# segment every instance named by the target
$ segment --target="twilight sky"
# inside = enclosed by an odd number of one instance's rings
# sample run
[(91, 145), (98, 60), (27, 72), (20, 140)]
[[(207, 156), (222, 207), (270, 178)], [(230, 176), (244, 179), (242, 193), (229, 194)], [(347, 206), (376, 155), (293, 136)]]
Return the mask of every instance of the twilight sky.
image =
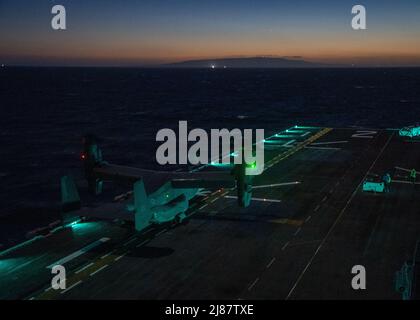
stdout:
[[(0, 0), (0, 63), (19, 65), (141, 65), (192, 59), (245, 56), (302, 56), (305, 60), (332, 63), (345, 63), (360, 65), (420, 65), (420, 0), (352, 0), (295, 0), (291, 1), (275, 0), (60, 0), (53, 1), (41, 0)], [(67, 11), (67, 31), (54, 31), (51, 27), (51, 9), (54, 4), (63, 4)], [(363, 4), (367, 10), (367, 30), (355, 31), (351, 28), (351, 7), (357, 4)]]

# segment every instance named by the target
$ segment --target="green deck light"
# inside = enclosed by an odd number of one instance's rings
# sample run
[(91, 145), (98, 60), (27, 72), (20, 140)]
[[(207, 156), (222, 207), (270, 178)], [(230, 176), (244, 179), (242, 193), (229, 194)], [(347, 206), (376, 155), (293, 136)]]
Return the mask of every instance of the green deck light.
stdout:
[(247, 167), (253, 169), (254, 169), (258, 166), (257, 165), (256, 161), (250, 164), (247, 164)]

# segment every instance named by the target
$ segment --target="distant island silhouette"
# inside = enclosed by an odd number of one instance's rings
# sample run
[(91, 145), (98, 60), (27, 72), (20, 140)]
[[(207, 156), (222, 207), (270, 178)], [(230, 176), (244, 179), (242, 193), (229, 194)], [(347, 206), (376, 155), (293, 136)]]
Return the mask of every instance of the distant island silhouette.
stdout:
[(212, 68), (216, 69), (225, 68), (310, 68), (333, 67), (337, 67), (337, 65), (325, 64), (309, 62), (299, 58), (295, 58), (291, 59), (282, 57), (250, 57), (246, 58), (225, 58), (213, 59), (195, 60), (191, 60), (161, 65), (164, 67), (173, 68)]

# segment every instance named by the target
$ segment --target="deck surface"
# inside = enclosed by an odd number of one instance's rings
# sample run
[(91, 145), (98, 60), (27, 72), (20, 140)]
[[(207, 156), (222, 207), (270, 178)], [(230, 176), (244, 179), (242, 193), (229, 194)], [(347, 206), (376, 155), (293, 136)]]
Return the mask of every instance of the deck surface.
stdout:
[[(408, 182), (406, 169), (420, 168), (420, 144), (401, 137), (394, 131), (346, 129), (300, 128), (291, 131), (286, 136), (266, 145), (266, 171), (255, 179), (254, 185), (300, 182), (280, 187), (269, 187), (255, 190), (253, 197), (272, 201), (252, 201), (249, 208), (239, 209), (231, 191), (220, 190), (205, 198), (198, 198), (192, 206), (189, 223), (171, 228), (166, 226), (153, 228), (144, 234), (136, 234), (129, 228), (105, 222), (89, 222), (80, 224), (35, 241), (0, 258), (0, 299), (242, 299), (401, 299), (394, 287), (394, 274), (411, 257), (420, 234), (419, 185)], [(360, 186), (367, 176), (382, 175), (389, 171), (393, 180), (390, 192), (385, 194), (363, 193)], [(69, 260), (64, 263), (67, 271), (67, 291), (57, 291), (50, 288), (51, 272), (47, 267), (69, 256)], [(351, 288), (352, 268), (355, 264), (366, 267), (366, 290), (355, 290)]]

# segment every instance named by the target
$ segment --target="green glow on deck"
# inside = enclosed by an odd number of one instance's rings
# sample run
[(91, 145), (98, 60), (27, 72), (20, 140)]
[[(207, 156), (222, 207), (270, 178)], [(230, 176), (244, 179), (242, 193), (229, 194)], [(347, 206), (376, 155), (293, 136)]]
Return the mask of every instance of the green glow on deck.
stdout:
[(278, 138), (284, 138), (288, 139), (292, 138), (296, 138), (296, 137), (292, 135), (287, 135), (277, 134), (273, 137)]
[(294, 133), (298, 134), (308, 132), (304, 130), (288, 129), (284, 132), (289, 133), (295, 134)]
[(268, 140), (264, 142), (267, 144), (275, 144), (282, 145), (286, 142), (285, 141), (278, 139), (280, 140)]
[(257, 167), (257, 162), (256, 161), (250, 164), (245, 165), (249, 168), (254, 169)]
[(295, 128), (298, 129), (318, 129), (321, 127), (306, 126), (302, 126), (296, 125)]
[(74, 231), (87, 231), (95, 229), (100, 227), (100, 223), (96, 222), (77, 222), (71, 224), (71, 229)]
[(224, 163), (211, 162), (210, 165), (216, 167), (220, 167), (225, 168), (233, 166), (231, 165), (233, 164), (227, 163), (226, 164)]
[(0, 260), (0, 272), (4, 272), (9, 271), (9, 272), (15, 268), (25, 264), (26, 259), (27, 260), (30, 261), (29, 259), (25, 258), (13, 258), (9, 259), (4, 259)]

